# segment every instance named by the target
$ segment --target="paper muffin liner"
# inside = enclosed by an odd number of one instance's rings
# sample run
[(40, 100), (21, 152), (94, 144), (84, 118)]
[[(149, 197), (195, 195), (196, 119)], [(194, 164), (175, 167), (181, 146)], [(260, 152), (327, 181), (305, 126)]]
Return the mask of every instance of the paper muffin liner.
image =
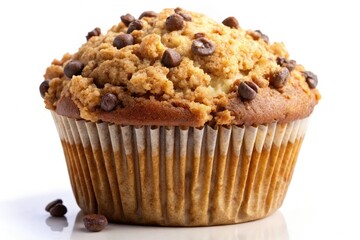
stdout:
[(285, 124), (274, 123), (265, 125), (241, 127), (237, 126), (226, 127), (218, 126), (214, 128), (207, 125), (201, 128), (156, 126), (126, 126), (104, 123), (95, 123), (82, 120), (76, 120), (52, 113), (63, 147), (73, 191), (78, 205), (86, 213), (99, 213), (105, 215), (111, 222), (175, 226), (203, 226), (239, 223), (262, 218), (272, 213), (281, 206), (285, 196), (291, 179), (298, 154), (307, 126), (308, 118), (298, 120)]

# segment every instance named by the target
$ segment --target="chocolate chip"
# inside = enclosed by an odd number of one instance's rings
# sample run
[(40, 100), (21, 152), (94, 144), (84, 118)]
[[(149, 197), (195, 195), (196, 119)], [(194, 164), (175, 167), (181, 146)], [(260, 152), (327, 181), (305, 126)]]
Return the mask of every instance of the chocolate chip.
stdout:
[(101, 29), (97, 27), (96, 28), (89, 32), (88, 33), (86, 37), (87, 41), (94, 36), (99, 36), (101, 33)]
[(269, 39), (267, 35), (263, 34), (260, 30), (256, 30), (254, 31), (247, 31), (248, 34), (255, 40), (263, 39), (264, 42), (269, 43)]
[(145, 11), (139, 16), (139, 20), (140, 19), (144, 17), (157, 17), (158, 15), (156, 12), (152, 11)]
[(246, 100), (251, 100), (255, 98), (257, 94), (258, 90), (258, 86), (253, 82), (249, 81), (244, 81), (240, 83), (238, 87), (238, 94), (241, 99)]
[(62, 199), (57, 199), (47, 204), (47, 206), (45, 208), (46, 211), (49, 212), (51, 208), (58, 204), (62, 204), (63, 203)]
[(192, 20), (191, 15), (185, 12), (182, 11), (184, 10), (178, 7), (174, 9), (175, 13), (180, 15), (185, 21), (190, 21)]
[(66, 64), (64, 68), (64, 73), (68, 78), (72, 78), (73, 75), (80, 75), (84, 67), (84, 66), (80, 61), (76, 60), (72, 60)]
[(294, 60), (289, 60), (283, 57), (277, 57), (276, 61), (278, 65), (282, 67), (286, 67), (290, 72), (294, 70), (296, 66), (296, 61)]
[(184, 20), (190, 22), (188, 21), (192, 21), (191, 15), (187, 13), (183, 12), (179, 12), (178, 14), (182, 17), (183, 17)]
[(85, 216), (84, 215), (83, 222), (86, 229), (92, 232), (98, 232), (102, 230), (108, 225), (108, 221), (106, 217), (104, 215), (98, 214), (89, 214)]
[(306, 81), (310, 88), (311, 89), (317, 88), (316, 87), (318, 83), (318, 80), (317, 75), (316, 75), (310, 71), (304, 71), (302, 72), (305, 77)]
[(200, 33), (195, 33), (194, 35), (194, 39), (205, 37), (205, 33), (199, 32)]
[(260, 30), (255, 30), (255, 33), (256, 31), (259, 35), (260, 33), (260, 38), (263, 39), (264, 42), (269, 43), (269, 37), (261, 32)]
[(131, 22), (135, 21), (135, 17), (128, 13), (125, 15), (123, 15), (120, 17), (122, 22), (124, 23), (124, 25), (128, 27)]
[(182, 57), (181, 56), (176, 50), (172, 49), (168, 49), (166, 50), (165, 50), (162, 56), (161, 63), (165, 66), (169, 68), (175, 67), (179, 65), (180, 65), (181, 61), (182, 61)]
[(135, 30), (141, 30), (143, 27), (143, 25), (141, 21), (139, 20), (135, 20), (131, 22), (128, 27), (127, 33), (129, 34), (133, 32)]
[(49, 81), (46, 80), (44, 81), (40, 84), (39, 89), (42, 99), (43, 98), (45, 97), (45, 93), (48, 91), (49, 87)]
[(179, 12), (183, 11), (183, 9), (179, 7), (176, 7), (174, 10), (175, 13), (179, 13)]
[(114, 38), (113, 45), (115, 47), (118, 49), (120, 49), (124, 47), (129, 45), (133, 45), (134, 43), (134, 39), (132, 35), (130, 34), (120, 34)]
[(180, 15), (175, 13), (176, 14), (173, 14), (168, 17), (167, 18), (165, 22), (165, 28), (169, 31), (175, 31), (183, 29), (184, 25), (184, 19)]
[(277, 56), (276, 61), (279, 66), (283, 66), (287, 61), (287, 59), (283, 57), (278, 57)]
[(226, 26), (230, 27), (231, 28), (239, 28), (239, 24), (236, 18), (232, 16), (229, 17), (225, 19), (224, 19), (222, 23)]
[(115, 95), (111, 93), (106, 93), (106, 94), (102, 96), (100, 106), (102, 110), (109, 112), (113, 110), (118, 105), (119, 101), (116, 95)]
[(282, 88), (286, 83), (290, 73), (289, 74), (289, 70), (285, 67), (284, 66), (281, 70), (273, 74), (270, 78), (270, 83), (273, 87), (278, 88)]
[(212, 54), (215, 50), (215, 44), (203, 37), (201, 37), (196, 39), (192, 42), (192, 46), (191, 49), (194, 54), (202, 56), (207, 56)]
[(52, 207), (51, 207), (49, 211), (51, 216), (56, 217), (63, 217), (67, 212), (67, 210), (66, 205), (65, 207), (62, 203), (58, 203), (56, 204)]
[(289, 71), (293, 71), (296, 67), (296, 65), (297, 65), (295, 60), (290, 60), (284, 64), (284, 67), (288, 68)]

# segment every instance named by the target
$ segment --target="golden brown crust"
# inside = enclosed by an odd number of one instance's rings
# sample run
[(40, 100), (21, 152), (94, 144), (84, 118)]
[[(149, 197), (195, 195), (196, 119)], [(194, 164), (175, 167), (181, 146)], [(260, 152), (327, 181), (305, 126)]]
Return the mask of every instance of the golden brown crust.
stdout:
[(279, 122), (283, 123), (307, 117), (311, 114), (317, 102), (315, 95), (311, 95), (307, 98), (299, 91), (295, 90), (291, 92), (291, 97), (287, 98), (282, 94), (281, 94), (268, 88), (266, 89), (261, 89), (262, 93), (251, 102), (243, 101), (236, 97), (230, 99), (227, 109), (234, 114), (236, 125), (254, 125), (275, 122)]
[[(306, 117), (312, 112), (320, 97), (316, 88), (309, 87), (306, 77), (302, 72), (306, 71), (302, 65), (286, 62), (291, 69), (287, 79), (278, 79), (274, 83), (274, 76), (285, 68), (278, 62), (279, 58), (289, 61), (289, 55), (282, 43), (269, 43), (268, 38), (258, 32), (244, 30), (240, 27), (231, 28), (215, 21), (201, 14), (182, 10), (191, 17), (191, 21), (185, 21), (181, 29), (170, 31), (166, 26), (167, 17), (175, 13), (174, 9), (165, 9), (156, 16), (140, 18), (142, 29), (130, 32), (134, 43), (119, 49), (112, 44), (117, 36), (128, 33), (128, 26), (121, 22), (113, 27), (105, 34), (92, 37), (74, 54), (65, 54), (62, 60), (54, 60), (45, 73), (45, 79), (50, 81), (49, 89), (45, 96), (45, 106), (61, 115), (92, 121), (103, 121), (120, 124), (139, 125), (155, 125), (200, 127), (207, 123), (222, 125), (257, 125), (275, 121), (286, 122)], [(214, 51), (208, 55), (197, 54), (192, 45), (199, 35), (214, 45)], [(256, 83), (256, 97), (253, 92), (251, 99), (243, 98), (237, 89), (241, 82), (251, 82), (251, 86)], [(114, 94), (120, 103), (110, 111), (101, 108), (102, 97), (109, 93)], [(79, 61), (83, 67), (80, 75), (66, 76), (64, 69), (68, 62), (74, 60)], [(162, 54), (170, 47), (182, 57), (179, 63), (163, 63)]]
[[(125, 108), (118, 107), (113, 112), (107, 112), (99, 110), (96, 111), (100, 120), (117, 124), (128, 125), (152, 125), (156, 126), (160, 125), (164, 125), (164, 121), (168, 123), (167, 126), (189, 126), (189, 122), (194, 127), (198, 127), (203, 125), (204, 123), (199, 119), (197, 114), (193, 114), (190, 110), (182, 107), (174, 107), (174, 106), (156, 101), (144, 100), (133, 101)], [(74, 102), (68, 97), (62, 97), (58, 102), (56, 110), (57, 114), (77, 119), (81, 119), (79, 110)]]
[(143, 101), (134, 101), (129, 104), (127, 108), (118, 108), (112, 112), (99, 111), (99, 119), (108, 122), (127, 125), (152, 125), (156, 126), (160, 125), (175, 126), (188, 126), (190, 122), (194, 126), (200, 126), (204, 124), (201, 121), (197, 116), (189, 111), (191, 110), (180, 107), (175, 107), (168, 104), (163, 103), (156, 101), (145, 100)]

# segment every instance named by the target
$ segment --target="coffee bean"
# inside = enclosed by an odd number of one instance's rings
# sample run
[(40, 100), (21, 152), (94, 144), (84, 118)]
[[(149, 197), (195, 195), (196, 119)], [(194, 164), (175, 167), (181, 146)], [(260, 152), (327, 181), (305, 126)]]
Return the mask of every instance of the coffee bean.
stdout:
[(62, 203), (58, 203), (56, 204), (52, 207), (51, 207), (49, 211), (51, 216), (56, 217), (63, 217), (67, 212), (67, 210), (66, 205), (65, 207)]
[(145, 11), (139, 16), (139, 20), (140, 19), (144, 17), (157, 17), (158, 15), (156, 12), (152, 11)]
[(226, 26), (230, 27), (231, 28), (239, 28), (239, 24), (236, 18), (232, 16), (229, 17), (225, 19), (224, 19), (222, 23)]
[(134, 39), (132, 35), (130, 34), (120, 34), (114, 38), (113, 45), (115, 47), (118, 49), (120, 49), (124, 47), (129, 45), (133, 45), (134, 43)]
[(184, 25), (184, 19), (180, 15), (175, 13), (176, 14), (173, 14), (168, 17), (167, 18), (165, 22), (165, 28), (169, 31), (175, 31), (183, 29)]
[(162, 56), (161, 63), (165, 66), (169, 68), (175, 67), (179, 65), (180, 65), (181, 61), (182, 61), (182, 57), (181, 56), (176, 50), (172, 49), (168, 49), (166, 50), (165, 50)]
[(192, 19), (190, 15), (190, 14), (183, 12), (183, 9), (182, 9), (178, 7), (174, 9), (175, 13), (180, 15), (185, 21), (191, 21)]
[(73, 75), (80, 75), (84, 67), (84, 66), (80, 61), (76, 60), (72, 60), (66, 64), (64, 68), (64, 73), (68, 78), (72, 78)]
[(131, 22), (135, 21), (135, 17), (128, 13), (125, 15), (123, 15), (120, 17), (122, 22), (124, 23), (124, 25), (128, 27)]
[(285, 67), (284, 66), (281, 70), (273, 74), (270, 78), (270, 83), (273, 87), (278, 88), (282, 88), (286, 83), (290, 73), (289, 74), (289, 70)]
[(205, 33), (199, 32), (200, 33), (195, 33), (194, 35), (194, 39), (205, 37)]
[(106, 94), (102, 96), (100, 106), (102, 110), (109, 112), (113, 110), (118, 105), (119, 101), (116, 95), (115, 95), (111, 93), (106, 93)]
[(143, 27), (143, 25), (141, 21), (139, 20), (135, 20), (131, 22), (128, 27), (127, 33), (129, 34), (133, 32), (135, 30), (141, 30)]
[(49, 82), (50, 81), (46, 80), (44, 81), (40, 84), (39, 89), (42, 99), (43, 98), (45, 97), (45, 93), (48, 91), (49, 87)]
[(296, 61), (294, 60), (289, 60), (283, 57), (277, 57), (276, 61), (278, 65), (282, 67), (286, 67), (290, 72), (294, 70), (296, 66)]
[(101, 29), (97, 27), (96, 28), (89, 32), (88, 33), (86, 37), (87, 41), (92, 37), (95, 36), (99, 36), (101, 33)]
[(194, 54), (202, 56), (207, 56), (212, 54), (215, 50), (215, 44), (203, 37), (201, 37), (196, 39), (192, 42), (192, 46), (191, 49)]
[(98, 232), (102, 230), (108, 225), (108, 221), (106, 217), (104, 215), (98, 214), (89, 214), (85, 216), (84, 216), (83, 220), (85, 228), (90, 231), (93, 232)]
[(318, 80), (317, 75), (316, 75), (310, 71), (304, 71), (302, 72), (305, 77), (306, 81), (310, 88), (311, 89), (317, 88), (316, 87), (318, 83)]
[(241, 99), (246, 100), (251, 100), (255, 98), (257, 94), (258, 90), (258, 86), (253, 82), (249, 81), (244, 81), (240, 83), (238, 87), (238, 94)]
[(51, 208), (58, 204), (62, 204), (63, 203), (62, 199), (57, 199), (47, 204), (47, 206), (45, 208), (46, 211), (49, 212)]

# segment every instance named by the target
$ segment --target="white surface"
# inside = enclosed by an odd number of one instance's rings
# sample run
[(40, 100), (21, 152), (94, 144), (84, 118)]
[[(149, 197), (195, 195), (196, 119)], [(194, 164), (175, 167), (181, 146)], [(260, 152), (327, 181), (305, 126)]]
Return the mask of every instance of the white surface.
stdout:
[[(279, 211), (267, 218), (254, 222), (242, 224), (224, 226), (204, 227), (184, 228), (144, 226), (109, 224), (104, 230), (98, 233), (94, 233), (88, 232), (84, 227), (83, 220), (83, 213), (76, 208), (72, 196), (69, 192), (60, 192), (55, 194), (41, 195), (23, 198), (8, 203), (6, 207), (0, 205), (1, 214), (6, 216), (7, 220), (1, 222), (2, 231), (1, 236), (5, 233), (6, 238), (1, 239), (72, 239), (92, 239), (96, 240), (111, 239), (134, 240), (142, 239), (161, 240), (196, 240), (200, 239), (205, 240), (215, 239), (230, 240), (238, 239), (249, 240), (275, 239), (280, 240), (285, 240), (289, 239), (286, 223), (283, 214)], [(69, 207), (69, 211), (64, 218), (57, 218), (51, 217), (43, 210), (44, 206), (44, 200), (53, 199), (60, 195), (63, 196), (64, 203)]]
[[(109, 239), (115, 235), (123, 239), (211, 239), (360, 239), (359, 224), (360, 207), (359, 186), (360, 180), (358, 147), (360, 130), (354, 127), (359, 121), (359, 96), (360, 81), (358, 71), (359, 67), (360, 41), (357, 23), (360, 22), (356, 1), (292, 1), (246, 1), (233, 5), (234, 1), (104, 1), (44, 1), (37, 5), (32, 1), (0, 1), (0, 68), (1, 72), (0, 159), (0, 239), (78, 239), (82, 238)], [(300, 154), (291, 185), (283, 206), (276, 214), (266, 219), (248, 224), (223, 227), (186, 229), (152, 228), (112, 225), (104, 231), (94, 235), (83, 231), (80, 221), (75, 219), (79, 211), (73, 201), (65, 163), (56, 131), (49, 112), (45, 110), (38, 89), (45, 69), (53, 58), (60, 58), (64, 52), (74, 52), (84, 42), (87, 32), (98, 26), (104, 31), (117, 22), (121, 15), (129, 12), (137, 16), (144, 10), (160, 10), (164, 7), (177, 6), (205, 13), (220, 22), (229, 15), (236, 16), (243, 28), (260, 29), (269, 36), (271, 41), (284, 41), (293, 59), (318, 75), (319, 85), (323, 98), (315, 110)], [(57, 229), (67, 221), (53, 221), (43, 209), (48, 202), (58, 197), (63, 198), (68, 205), (67, 226), (61, 231), (52, 231), (51, 227)]]

